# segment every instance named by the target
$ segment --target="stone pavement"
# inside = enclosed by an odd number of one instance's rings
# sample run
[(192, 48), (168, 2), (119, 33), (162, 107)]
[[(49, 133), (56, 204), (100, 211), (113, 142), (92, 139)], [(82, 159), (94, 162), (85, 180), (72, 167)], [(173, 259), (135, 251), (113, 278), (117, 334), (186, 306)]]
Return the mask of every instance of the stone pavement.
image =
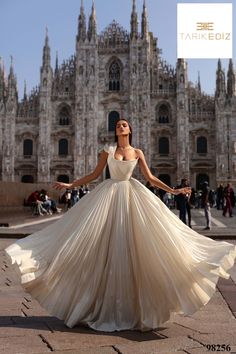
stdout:
[[(207, 305), (191, 316), (179, 315), (173, 315), (170, 321), (166, 322), (162, 327), (152, 331), (144, 333), (137, 331), (126, 331), (110, 333), (97, 332), (87, 328), (78, 326), (72, 329), (67, 328), (62, 321), (49, 315), (30, 295), (25, 292), (13, 267), (10, 263), (3, 250), (11, 243), (15, 241), (14, 237), (21, 237), (25, 234), (33, 232), (52, 222), (61, 215), (49, 217), (36, 218), (27, 213), (23, 215), (15, 213), (7, 216), (0, 215), (0, 222), (9, 221), (10, 228), (0, 228), (0, 354), (26, 354), (30, 353), (39, 354), (47, 353), (74, 354), (161, 354), (182, 353), (196, 354), (209, 353), (217, 351), (232, 353), (236, 353), (236, 263), (230, 272), (231, 276), (228, 280), (220, 279), (214, 295)], [(236, 222), (229, 218), (225, 219), (219, 217), (221, 212), (215, 211), (214, 218), (219, 222), (218, 226), (214, 224), (209, 236), (222, 234), (224, 239), (236, 245)], [(204, 225), (204, 219), (200, 210), (193, 213), (194, 224), (193, 228), (200, 231)], [(227, 234), (232, 236), (227, 240)]]
[[(23, 237), (43, 228), (60, 218), (63, 214), (55, 214), (51, 216), (33, 216), (28, 208), (21, 210), (11, 210), (3, 212), (0, 211), (0, 224), (6, 223), (9, 224), (9, 227), (0, 227), (0, 237), (7, 238), (18, 238)], [(192, 209), (192, 225), (193, 229), (200, 233), (212, 238), (217, 239), (236, 239), (236, 208), (234, 208), (234, 217), (231, 218), (222, 216), (222, 211), (211, 208), (212, 216), (212, 230), (203, 230), (206, 225), (206, 223), (204, 215), (204, 211), (201, 209)], [(171, 210), (177, 215), (178, 215), (178, 210)]]
[[(0, 239), (0, 354), (26, 354), (30, 353), (39, 354), (54, 352), (59, 354), (113, 354), (117, 353), (124, 354), (169, 354), (174, 353), (181, 354), (185, 353), (194, 354), (211, 353), (217, 349), (231, 353), (236, 353), (236, 264), (231, 272), (231, 278), (227, 280), (221, 279), (218, 283), (217, 291), (207, 305), (191, 316), (173, 315), (170, 321), (166, 323), (159, 329), (144, 333), (137, 331), (126, 331), (110, 333), (97, 332), (84, 327), (67, 328), (60, 320), (51, 316), (28, 294), (21, 287), (18, 276), (3, 251), (14, 239)], [(211, 346), (209, 351), (206, 346)]]

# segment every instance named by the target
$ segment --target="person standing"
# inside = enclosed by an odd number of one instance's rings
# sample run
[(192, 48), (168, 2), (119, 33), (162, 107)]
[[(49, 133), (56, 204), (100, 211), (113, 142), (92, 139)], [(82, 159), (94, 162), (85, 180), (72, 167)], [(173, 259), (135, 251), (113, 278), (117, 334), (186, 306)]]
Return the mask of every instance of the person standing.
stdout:
[(77, 188), (76, 187), (72, 189), (71, 194), (71, 207), (75, 205), (79, 200), (79, 196)]
[(230, 217), (234, 216), (232, 214), (234, 203), (234, 192), (232, 188), (230, 183), (228, 183), (224, 190), (224, 194), (225, 204), (223, 211), (223, 216), (226, 216), (227, 210), (229, 213), (229, 215)]
[(186, 210), (188, 217), (188, 225), (191, 229), (192, 228), (191, 223), (191, 208), (192, 208), (190, 199), (191, 195), (187, 194), (186, 197)]
[(211, 228), (211, 210), (210, 206), (209, 197), (210, 189), (207, 181), (205, 181), (204, 183), (203, 181), (202, 194), (202, 206), (204, 209), (207, 226), (203, 229), (205, 230), (210, 230)]
[[(181, 193), (176, 196), (177, 209), (179, 210), (179, 217), (182, 222), (186, 224), (187, 224), (186, 218), (187, 208), (187, 204), (189, 196), (190, 195), (183, 194)], [(188, 187), (188, 182), (186, 178), (181, 179), (181, 183), (178, 187), (177, 185), (177, 189), (182, 188)], [(191, 216), (190, 218), (190, 226), (191, 224)], [(189, 222), (189, 219), (188, 220)]]
[(217, 210), (218, 210), (222, 209), (223, 211), (224, 207), (223, 205), (224, 203), (224, 189), (223, 184), (220, 184), (217, 189), (216, 192), (216, 204)]

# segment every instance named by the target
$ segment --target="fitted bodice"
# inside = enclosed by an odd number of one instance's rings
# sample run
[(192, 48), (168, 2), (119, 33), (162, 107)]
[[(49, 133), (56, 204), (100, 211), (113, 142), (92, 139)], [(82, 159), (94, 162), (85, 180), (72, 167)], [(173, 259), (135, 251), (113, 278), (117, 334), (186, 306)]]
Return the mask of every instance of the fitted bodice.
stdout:
[(109, 153), (108, 158), (108, 165), (111, 179), (122, 181), (129, 180), (131, 177), (134, 169), (137, 163), (138, 159), (130, 160), (126, 161), (122, 160), (122, 161), (115, 159), (114, 153), (115, 155), (116, 146), (106, 146), (105, 145), (104, 150)]

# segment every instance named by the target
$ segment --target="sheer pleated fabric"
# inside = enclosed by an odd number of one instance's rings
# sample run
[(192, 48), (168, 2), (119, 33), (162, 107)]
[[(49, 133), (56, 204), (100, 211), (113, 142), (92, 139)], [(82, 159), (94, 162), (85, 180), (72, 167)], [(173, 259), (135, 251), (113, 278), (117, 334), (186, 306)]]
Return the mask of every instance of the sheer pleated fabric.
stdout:
[(172, 312), (192, 314), (207, 303), (213, 294), (219, 277), (229, 278), (228, 270), (233, 266), (236, 255), (236, 246), (226, 242), (218, 242), (198, 234), (180, 221), (157, 197), (138, 181), (131, 177), (138, 160), (118, 161), (114, 158), (115, 146), (105, 147), (108, 154), (108, 162), (111, 178), (103, 182), (82, 199), (57, 222), (9, 246), (6, 251), (20, 273), (23, 287), (51, 314), (63, 320), (68, 327), (85, 324), (96, 330), (109, 331), (132, 329), (146, 330), (156, 328), (169, 319)]

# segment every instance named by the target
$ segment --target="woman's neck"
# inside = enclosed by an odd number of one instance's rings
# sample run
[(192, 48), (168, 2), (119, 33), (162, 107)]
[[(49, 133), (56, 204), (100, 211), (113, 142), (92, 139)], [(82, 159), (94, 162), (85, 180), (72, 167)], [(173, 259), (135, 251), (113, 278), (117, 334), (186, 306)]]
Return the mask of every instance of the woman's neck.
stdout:
[(122, 136), (118, 137), (117, 147), (118, 146), (120, 148), (128, 148), (130, 147), (129, 138), (130, 137), (125, 136)]

